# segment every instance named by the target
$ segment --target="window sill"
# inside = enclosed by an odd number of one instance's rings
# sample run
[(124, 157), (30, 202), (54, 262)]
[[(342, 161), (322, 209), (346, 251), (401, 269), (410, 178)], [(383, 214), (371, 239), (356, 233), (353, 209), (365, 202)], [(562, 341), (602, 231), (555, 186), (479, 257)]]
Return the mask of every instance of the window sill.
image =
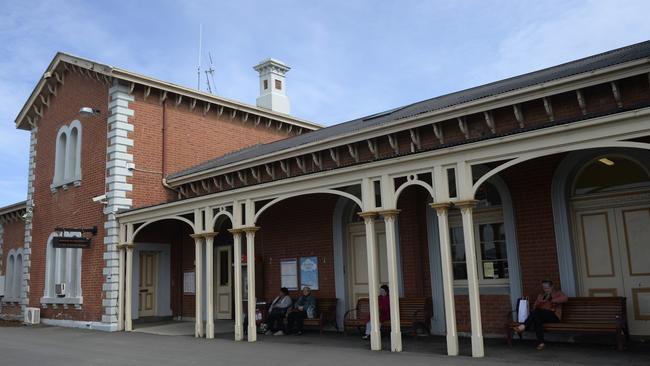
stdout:
[(83, 297), (42, 297), (40, 300), (41, 304), (46, 305), (54, 304), (75, 305), (79, 305), (83, 304)]
[(56, 193), (59, 188), (62, 188), (65, 192), (70, 186), (77, 187), (81, 186), (81, 180), (80, 178), (76, 178), (74, 179), (56, 182), (54, 182), (50, 185), (50, 189), (52, 193)]
[(21, 299), (19, 298), (4, 298), (0, 301), (3, 303), (7, 304), (16, 303), (20, 303)]

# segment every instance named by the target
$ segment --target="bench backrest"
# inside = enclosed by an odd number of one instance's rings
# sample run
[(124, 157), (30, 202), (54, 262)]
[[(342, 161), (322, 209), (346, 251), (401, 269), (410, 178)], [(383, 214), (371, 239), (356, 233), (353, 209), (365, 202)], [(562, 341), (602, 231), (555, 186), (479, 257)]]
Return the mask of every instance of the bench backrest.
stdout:
[[(432, 311), (432, 299), (427, 297), (408, 297), (399, 299), (400, 307), (400, 321), (409, 321), (420, 320), (425, 321), (431, 317)], [(357, 302), (357, 306), (356, 319), (365, 319), (369, 318), (369, 298), (359, 298)]]
[(316, 300), (317, 302), (317, 306), (316, 304), (318, 314), (325, 314), (327, 315), (336, 314), (336, 310), (338, 299), (334, 298), (317, 298)]
[(567, 302), (562, 305), (562, 322), (579, 323), (614, 323), (620, 320), (624, 320), (626, 313), (626, 302), (624, 297), (571, 297)]

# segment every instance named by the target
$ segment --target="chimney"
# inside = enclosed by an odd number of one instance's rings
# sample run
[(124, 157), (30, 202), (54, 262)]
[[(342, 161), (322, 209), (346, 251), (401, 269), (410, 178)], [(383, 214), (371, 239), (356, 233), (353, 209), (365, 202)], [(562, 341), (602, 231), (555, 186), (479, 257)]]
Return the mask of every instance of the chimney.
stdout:
[(269, 109), (273, 111), (286, 114), (290, 114), (290, 107), (289, 100), (286, 94), (285, 74), (291, 69), (287, 64), (275, 59), (269, 58), (254, 66), (254, 70), (259, 73), (260, 87), (260, 95), (256, 101), (258, 107)]

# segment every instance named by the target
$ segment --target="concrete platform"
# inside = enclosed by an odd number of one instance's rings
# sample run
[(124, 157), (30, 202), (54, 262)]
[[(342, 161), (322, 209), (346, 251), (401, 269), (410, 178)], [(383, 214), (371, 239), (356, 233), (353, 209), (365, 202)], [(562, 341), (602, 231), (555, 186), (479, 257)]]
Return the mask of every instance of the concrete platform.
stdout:
[[(162, 321), (160, 322), (156, 322), (138, 323), (134, 324), (134, 332), (158, 335), (177, 336), (194, 336), (195, 332), (195, 321)], [(215, 334), (234, 334), (234, 322), (229, 320), (215, 320)]]
[[(467, 338), (460, 339), (461, 356), (449, 357), (445, 355), (445, 343), (443, 337), (404, 338), (404, 352), (370, 351), (368, 342), (357, 336), (346, 336), (330, 333), (321, 336), (316, 332), (307, 332), (301, 336), (259, 336), (259, 342), (234, 342), (232, 334), (220, 333), (213, 340), (197, 339), (192, 336), (164, 336), (139, 332), (105, 332), (89, 330), (42, 326), (32, 327), (0, 327), (0, 366), (22, 365), (63, 365), (67, 366), (86, 365), (141, 365), (145, 366), (178, 365), (224, 365), (233, 366), (244, 365), (283, 366), (306, 363), (310, 366), (341, 366), (446, 365), (616, 365), (650, 366), (650, 345), (646, 343), (632, 343), (625, 352), (616, 352), (614, 345), (590, 343), (586, 344), (550, 343), (545, 351), (539, 352), (534, 349), (534, 342), (517, 342), (513, 348), (508, 348), (501, 339), (486, 339), (486, 357), (479, 359), (470, 358), (470, 344)], [(383, 341), (384, 349), (388, 348), (389, 341), (387, 337)], [(172, 327), (186, 327), (188, 324), (171, 324)]]

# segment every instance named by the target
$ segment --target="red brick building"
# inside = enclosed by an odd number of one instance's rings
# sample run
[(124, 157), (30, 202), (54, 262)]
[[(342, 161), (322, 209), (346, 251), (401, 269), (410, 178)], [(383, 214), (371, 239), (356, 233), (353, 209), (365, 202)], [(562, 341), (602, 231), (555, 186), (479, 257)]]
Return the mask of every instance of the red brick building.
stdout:
[[(535, 297), (542, 279), (551, 279), (570, 296), (625, 296), (631, 334), (650, 335), (650, 234), (650, 41), (561, 65), (443, 96), (325, 128), (278, 111), (288, 112), (284, 78), (289, 67), (272, 59), (259, 64), (261, 95), (256, 108), (68, 55), (57, 55), (18, 116), (16, 127), (32, 131), (29, 190), (25, 208), (22, 307), (39, 307), (45, 323), (113, 330), (133, 330), (133, 321), (145, 317), (195, 318), (197, 336), (214, 337), (214, 319), (235, 319), (235, 340), (243, 339), (243, 315), (255, 315), (255, 301), (272, 299), (279, 287), (311, 286), (317, 298), (336, 298), (338, 326), (344, 323), (344, 313), (361, 298), (369, 298), (371, 320), (376, 322), (378, 284), (388, 284), (391, 291), (391, 350), (400, 351), (399, 298), (430, 298), (432, 316), (426, 324), (432, 334), (446, 334), (449, 354), (457, 354), (457, 334), (471, 334), (473, 355), (483, 356), (482, 336), (502, 333), (505, 315), (521, 296)], [(54, 247), (80, 234), (91, 240), (86, 249)], [(371, 333), (371, 348), (381, 348), (378, 331)], [(97, 226), (97, 233), (78, 233)], [(252, 327), (247, 339), (257, 339)]]

